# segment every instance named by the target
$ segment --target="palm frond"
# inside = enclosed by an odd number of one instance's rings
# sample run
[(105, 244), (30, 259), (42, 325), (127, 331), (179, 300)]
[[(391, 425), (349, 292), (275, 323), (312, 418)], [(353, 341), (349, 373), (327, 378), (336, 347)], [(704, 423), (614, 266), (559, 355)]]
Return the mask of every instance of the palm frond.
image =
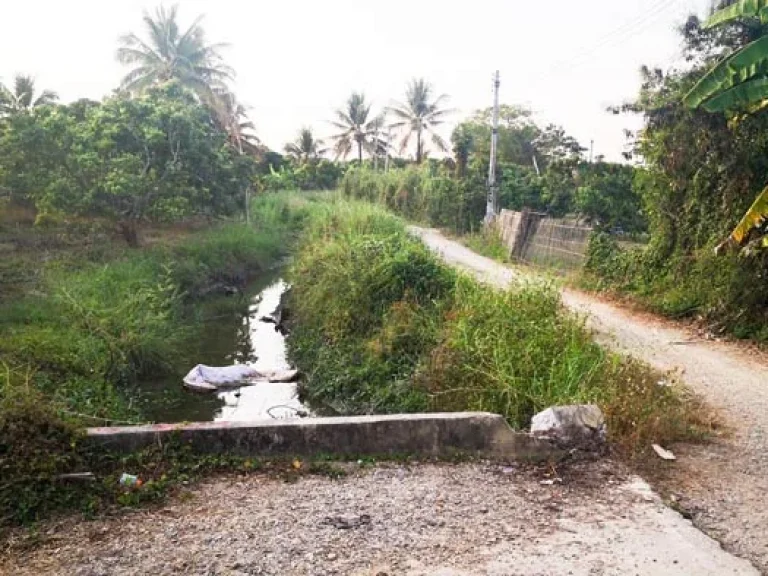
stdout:
[(432, 144), (440, 151), (444, 153), (448, 152), (449, 150), (448, 144), (446, 142), (439, 134), (430, 130)]
[(58, 100), (58, 95), (56, 92), (49, 90), (45, 90), (33, 101), (32, 106), (34, 107), (51, 104)]

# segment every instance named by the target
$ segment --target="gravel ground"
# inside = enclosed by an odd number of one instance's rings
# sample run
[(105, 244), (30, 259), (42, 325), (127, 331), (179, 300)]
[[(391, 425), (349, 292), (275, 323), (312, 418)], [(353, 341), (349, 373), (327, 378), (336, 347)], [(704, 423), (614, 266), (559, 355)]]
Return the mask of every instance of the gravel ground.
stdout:
[(615, 574), (672, 575), (757, 574), (747, 563), (731, 556), (678, 515), (665, 507), (643, 482), (628, 475), (621, 466), (607, 461), (574, 465), (559, 472), (560, 482), (548, 483), (541, 469), (484, 464), (385, 466), (355, 471), (344, 478), (304, 477), (294, 484), (267, 477), (222, 478), (205, 482), (163, 508), (83, 523), (75, 521), (47, 528), (48, 541), (31, 552), (0, 564), (2, 574), (83, 576), (153, 574), (216, 574), (420, 576)]
[[(697, 526), (720, 541), (729, 550), (753, 562), (764, 574), (768, 574), (768, 508), (763, 503), (768, 490), (768, 362), (764, 354), (733, 343), (707, 341), (694, 331), (647, 314), (633, 313), (596, 297), (565, 289), (562, 300), (568, 307), (586, 315), (600, 342), (645, 361), (658, 369), (678, 372), (685, 383), (719, 411), (733, 433), (705, 446), (676, 446), (678, 462), (665, 476), (654, 479), (654, 486), (662, 492), (676, 497), (682, 507), (690, 511)], [(478, 255), (460, 244), (449, 240), (436, 231), (413, 227), (413, 231), (448, 262), (469, 271), (482, 280), (498, 286), (507, 286), (519, 272)]]

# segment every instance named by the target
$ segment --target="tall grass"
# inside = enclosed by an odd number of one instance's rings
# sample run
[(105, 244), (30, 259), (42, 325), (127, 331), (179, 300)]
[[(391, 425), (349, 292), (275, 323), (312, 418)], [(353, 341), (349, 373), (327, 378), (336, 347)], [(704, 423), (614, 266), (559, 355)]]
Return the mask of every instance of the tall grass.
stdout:
[(485, 209), (486, 193), (483, 185), (468, 179), (455, 179), (434, 166), (424, 165), (391, 170), (387, 172), (374, 171), (368, 168), (349, 168), (340, 184), (340, 189), (345, 197), (379, 204), (408, 219), (451, 230), (455, 233), (462, 234), (477, 228), (483, 217)]
[(609, 353), (593, 342), (582, 320), (563, 308), (557, 289), (540, 283), (516, 285), (507, 290), (495, 290), (448, 268), (406, 232), (403, 222), (376, 205), (338, 200), (312, 208), (291, 272), (294, 327), (288, 341), (291, 358), (308, 376), (304, 391), (310, 401), (335, 412), (355, 414), (431, 410), (482, 410), (503, 414), (514, 428), (526, 428), (533, 414), (551, 405), (597, 401), (607, 414), (613, 440), (630, 454), (643, 452), (652, 441), (665, 442), (689, 436), (699, 424), (675, 389), (658, 385), (661, 377), (646, 366)]

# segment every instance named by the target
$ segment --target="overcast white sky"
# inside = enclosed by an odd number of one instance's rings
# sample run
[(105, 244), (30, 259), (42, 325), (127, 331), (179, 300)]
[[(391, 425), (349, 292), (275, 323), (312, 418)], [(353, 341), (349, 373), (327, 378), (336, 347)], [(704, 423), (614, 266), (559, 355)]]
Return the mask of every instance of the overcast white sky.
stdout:
[[(236, 93), (249, 105), (261, 139), (279, 151), (304, 124), (313, 127), (321, 137), (333, 133), (327, 122), (352, 90), (362, 90), (379, 108), (400, 97), (409, 78), (422, 75), (451, 97), (450, 105), (458, 110), (455, 122), (475, 109), (491, 105), (491, 75), (496, 68), (502, 72), (501, 102), (529, 105), (543, 122), (558, 122), (586, 146), (594, 139), (596, 153), (618, 160), (624, 145), (623, 129), (637, 127), (629, 118), (605, 114), (606, 106), (634, 97), (639, 85), (638, 68), (643, 64), (669, 66), (680, 56), (680, 41), (675, 29), (691, 11), (704, 16), (711, 0), (627, 0), (473, 1), (395, 0), (373, 2), (361, 0), (180, 0), (182, 25), (202, 13), (209, 41), (229, 42), (225, 57), (237, 72)], [(34, 74), (40, 87), (56, 90), (65, 102), (82, 97), (100, 99), (118, 85), (125, 71), (114, 59), (119, 35), (140, 29), (143, 9), (153, 10), (159, 3), (146, 0), (39, 0), (4, 3), (0, 29), (0, 80), (9, 81), (15, 72)]]

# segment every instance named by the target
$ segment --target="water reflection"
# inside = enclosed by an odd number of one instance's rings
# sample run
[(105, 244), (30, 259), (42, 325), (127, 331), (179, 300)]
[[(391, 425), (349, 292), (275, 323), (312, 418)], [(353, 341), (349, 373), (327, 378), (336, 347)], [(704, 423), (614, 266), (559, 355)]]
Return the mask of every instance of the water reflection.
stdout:
[[(287, 287), (283, 279), (279, 279), (265, 288), (249, 307), (248, 313), (243, 319), (241, 330), (246, 336), (252, 349), (258, 351), (256, 359), (246, 360), (234, 356), (229, 363), (236, 364), (251, 361), (256, 368), (265, 371), (290, 369), (286, 356), (286, 345), (284, 336), (276, 329), (275, 325), (259, 321), (260, 317), (269, 316), (279, 307), (281, 297)], [(218, 395), (225, 403), (219, 413), (215, 415), (214, 420), (238, 421), (293, 416), (304, 409), (297, 397), (295, 384), (259, 382), (255, 385), (227, 391)]]
[(210, 302), (206, 305), (198, 335), (183, 354), (184, 358), (179, 363), (180, 373), (169, 378), (140, 384), (140, 394), (144, 403), (143, 410), (147, 418), (156, 422), (207, 421), (213, 420), (240, 421), (295, 416), (298, 410), (306, 410), (298, 400), (295, 385), (286, 383), (263, 383), (215, 394), (204, 394), (188, 391), (181, 386), (181, 378), (190, 368), (199, 363), (215, 366), (249, 363), (262, 370), (287, 369), (285, 337), (272, 324), (260, 322), (259, 318), (272, 314), (279, 305), (281, 296), (288, 286), (276, 273), (261, 278), (250, 286), (241, 308), (230, 298)]

